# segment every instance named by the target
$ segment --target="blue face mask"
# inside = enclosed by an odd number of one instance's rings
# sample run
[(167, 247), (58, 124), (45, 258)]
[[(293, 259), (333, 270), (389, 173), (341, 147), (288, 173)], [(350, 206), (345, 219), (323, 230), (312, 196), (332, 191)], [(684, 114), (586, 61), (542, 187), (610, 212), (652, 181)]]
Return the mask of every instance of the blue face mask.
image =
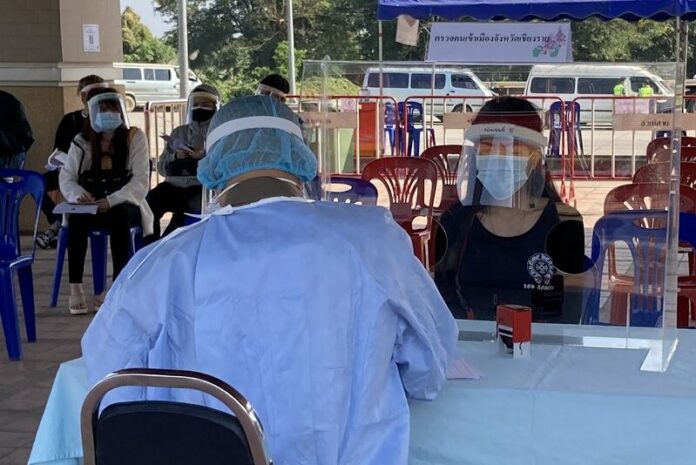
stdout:
[(123, 121), (120, 114), (115, 112), (99, 112), (95, 117), (94, 125), (93, 129), (98, 133), (107, 132), (112, 132), (116, 129), (122, 125)]
[(497, 155), (486, 155), (476, 157), (477, 176), (488, 193), (496, 200), (502, 201), (510, 198), (524, 185), (528, 178), (527, 167), (528, 163), (528, 159), (524, 157)]

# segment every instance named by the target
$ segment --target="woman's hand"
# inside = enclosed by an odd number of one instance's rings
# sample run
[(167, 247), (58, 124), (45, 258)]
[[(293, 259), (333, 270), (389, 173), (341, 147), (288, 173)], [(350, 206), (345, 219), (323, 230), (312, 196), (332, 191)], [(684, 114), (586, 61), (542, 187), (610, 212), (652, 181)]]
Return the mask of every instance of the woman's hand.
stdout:
[(199, 149), (197, 150), (196, 150), (190, 154), (191, 157), (198, 160), (202, 159), (205, 155), (205, 150), (203, 149)]
[(109, 202), (107, 198), (103, 198), (96, 201), (96, 203), (98, 207), (98, 212), (103, 213), (107, 212), (111, 207)]
[(89, 192), (85, 192), (77, 199), (77, 203), (95, 203), (95, 199), (94, 198)]

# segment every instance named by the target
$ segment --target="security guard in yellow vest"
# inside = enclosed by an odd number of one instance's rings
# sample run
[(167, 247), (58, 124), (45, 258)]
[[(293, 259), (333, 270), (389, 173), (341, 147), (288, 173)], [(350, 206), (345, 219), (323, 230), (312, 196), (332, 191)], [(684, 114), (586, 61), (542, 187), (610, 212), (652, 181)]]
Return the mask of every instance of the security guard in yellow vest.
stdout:
[(652, 87), (650, 85), (648, 81), (644, 81), (640, 89), (639, 90), (639, 96), (642, 97), (651, 97), (654, 95), (654, 91)]
[(627, 95), (624, 82), (625, 82), (625, 78), (621, 78), (618, 82), (614, 87), (613, 90), (613, 94), (616, 96), (623, 96)]

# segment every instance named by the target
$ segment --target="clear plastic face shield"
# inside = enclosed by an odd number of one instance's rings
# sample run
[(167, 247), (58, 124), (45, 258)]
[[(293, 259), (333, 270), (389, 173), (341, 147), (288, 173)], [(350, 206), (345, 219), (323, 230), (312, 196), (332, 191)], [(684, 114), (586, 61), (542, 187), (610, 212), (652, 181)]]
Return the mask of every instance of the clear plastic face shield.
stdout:
[(88, 111), (87, 102), (87, 96), (92, 89), (99, 88), (108, 88), (109, 84), (106, 82), (101, 82), (99, 83), (95, 83), (87, 85), (79, 90), (78, 93), (85, 107), (85, 110)]
[(88, 101), (88, 112), (92, 129), (97, 133), (107, 133), (115, 131), (118, 127), (130, 128), (124, 101), (120, 94), (113, 92), (108, 93), (100, 94), (93, 97)]
[(202, 123), (209, 121), (220, 107), (220, 102), (219, 97), (212, 93), (201, 91), (195, 91), (190, 93), (187, 102), (187, 113), (186, 124), (189, 124), (193, 122)]
[(536, 207), (544, 193), (546, 174), (545, 162), (543, 157), (545, 141), (542, 134), (526, 127), (516, 124), (515, 116), (509, 116), (509, 122), (493, 122), (473, 125), (467, 132), (457, 179), (458, 196), (463, 205), (474, 206), (497, 206), (528, 210)]
[(281, 102), (285, 103), (287, 98), (287, 94), (277, 89), (264, 84), (260, 84), (257, 88), (256, 95), (268, 95), (276, 99)]

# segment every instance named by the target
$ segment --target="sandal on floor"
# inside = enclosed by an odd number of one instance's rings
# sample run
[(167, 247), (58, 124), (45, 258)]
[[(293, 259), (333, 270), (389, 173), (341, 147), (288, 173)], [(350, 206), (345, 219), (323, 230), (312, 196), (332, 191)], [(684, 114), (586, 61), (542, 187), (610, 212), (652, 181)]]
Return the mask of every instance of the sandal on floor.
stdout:
[(101, 293), (103, 294), (95, 295), (92, 302), (94, 312), (98, 312), (100, 308), (103, 304), (105, 299), (106, 293)]
[(83, 315), (88, 313), (88, 308), (84, 294), (69, 295), (69, 310), (70, 314), (75, 315)]

